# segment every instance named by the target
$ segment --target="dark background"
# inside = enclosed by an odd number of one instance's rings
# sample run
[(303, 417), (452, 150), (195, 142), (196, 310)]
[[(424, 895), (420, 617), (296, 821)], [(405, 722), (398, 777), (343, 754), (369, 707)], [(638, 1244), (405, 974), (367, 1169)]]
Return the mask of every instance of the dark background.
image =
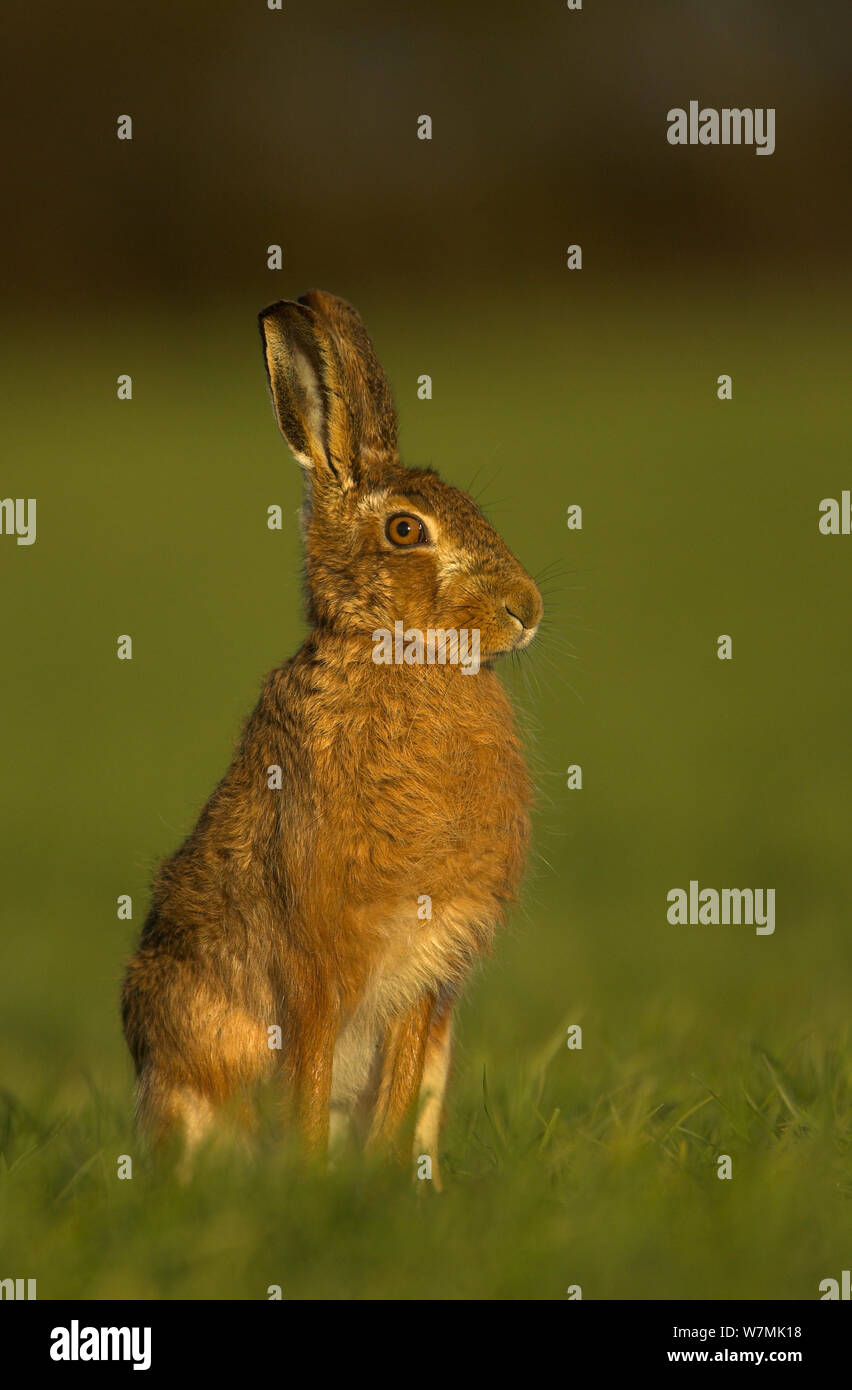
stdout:
[[(373, 295), (487, 288), (491, 294), (517, 296), (557, 280), (565, 241), (584, 241), (594, 277), (672, 278), (712, 267), (721, 273), (783, 272), (784, 278), (845, 262), (850, 235), (848, 82), (852, 13), (840, 0), (813, 6), (767, 0), (711, 3), (590, 3), (576, 13), (559, 3), (398, 5), (292, 4), (271, 13), (260, 0), (229, 5), (149, 3), (12, 10), (7, 17), (7, 166), (1, 253), (13, 297), (31, 309), (47, 292), (78, 305), (163, 300), (172, 308), (270, 289), (262, 249), (273, 240), (285, 246), (287, 271), (280, 289), (331, 281)], [(665, 112), (694, 98), (710, 107), (776, 107), (777, 153), (758, 157), (752, 149), (672, 149), (665, 140)], [(426, 111), (434, 120), (432, 143), (415, 140), (416, 117)], [(134, 116), (133, 144), (115, 140), (115, 117)]]

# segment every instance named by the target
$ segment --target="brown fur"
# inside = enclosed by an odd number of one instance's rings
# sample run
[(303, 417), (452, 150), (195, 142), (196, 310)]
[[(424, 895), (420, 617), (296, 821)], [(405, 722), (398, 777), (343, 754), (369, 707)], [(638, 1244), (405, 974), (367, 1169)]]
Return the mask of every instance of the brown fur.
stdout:
[[(128, 967), (122, 998), (125, 1034), (138, 1071), (138, 1117), (154, 1139), (180, 1129), (191, 1145), (210, 1130), (220, 1109), (264, 1078), (279, 1076), (296, 1124), (312, 1151), (326, 1148), (330, 1112), (359, 1124), (368, 1144), (392, 1144), (422, 1094), (414, 1151), (435, 1153), (448, 1062), (452, 1005), (518, 888), (528, 836), (529, 785), (508, 701), (489, 662), (500, 653), (528, 643), (542, 615), (538, 590), (469, 498), (428, 471), (405, 469), (397, 455), (396, 420), (387, 383), (358, 314), (342, 301), (315, 290), (300, 301), (275, 304), (260, 316), (265, 358), (278, 423), (309, 478), (303, 518), (310, 634), (297, 654), (269, 675), (231, 766), (181, 849), (159, 869), (139, 949)], [(473, 675), (456, 665), (378, 665), (372, 660), (374, 628), (392, 629), (398, 619), (408, 628), (479, 628), (483, 666)], [(396, 549), (385, 536), (386, 519), (397, 511), (423, 518), (429, 544)], [(272, 1023), (283, 1028), (283, 1050), (269, 1050), (266, 1031)], [(281, 766), (283, 789), (268, 788), (268, 768)], [(417, 916), (420, 896), (432, 897), (431, 921)]]

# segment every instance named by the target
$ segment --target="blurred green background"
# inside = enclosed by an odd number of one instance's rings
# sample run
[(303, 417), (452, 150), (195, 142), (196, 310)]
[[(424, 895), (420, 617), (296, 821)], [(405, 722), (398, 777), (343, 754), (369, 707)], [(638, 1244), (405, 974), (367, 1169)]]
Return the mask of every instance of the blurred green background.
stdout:
[[(38, 542), (26, 548), (0, 536), (3, 607), (0, 1048), (0, 1277), (38, 1277), (39, 1297), (261, 1297), (277, 1282), (287, 1298), (562, 1298), (577, 1283), (586, 1298), (811, 1298), (849, 1263), (852, 1199), (848, 811), (852, 776), (849, 539), (818, 534), (818, 501), (851, 486), (845, 430), (852, 351), (849, 340), (848, 11), (839, 5), (712, 5), (469, 7), (233, 7), (226, 15), (154, 5), (143, 27), (108, 7), (9, 18), (18, 55), (10, 95), (20, 118), (3, 245), (4, 496), (38, 498)], [(351, 299), (363, 314), (396, 392), (404, 457), (480, 494), (484, 510), (545, 589), (542, 635), (505, 678), (516, 699), (539, 789), (535, 854), (523, 903), (463, 1006), (444, 1144), (448, 1193), (420, 1203), (396, 1175), (348, 1164), (319, 1181), (268, 1142), (248, 1161), (212, 1156), (187, 1189), (147, 1163), (131, 1131), (131, 1070), (118, 1026), (117, 993), (157, 860), (177, 847), (224, 768), (265, 673), (302, 641), (297, 469), (274, 429), (254, 323), (258, 308), (315, 284)], [(669, 148), (665, 111), (695, 98), (711, 106), (776, 106), (777, 151)], [(707, 886), (776, 887), (776, 933), (668, 925), (665, 894), (694, 877)], [(115, 116), (134, 115), (134, 142), (115, 140)], [(265, 269), (268, 243), (284, 245), (284, 270)], [(569, 243), (583, 243), (583, 271), (564, 268)], [(420, 113), (434, 115), (434, 141), (416, 141)], [(133, 401), (116, 400), (116, 376), (133, 375)], [(718, 634), (733, 636), (733, 662), (716, 660)], [(269, 504), (284, 507), (284, 532), (266, 529)], [(116, 1180), (121, 1153), (134, 1154), (134, 1180)], [(718, 374), (733, 376), (733, 401), (716, 400)], [(134, 661), (115, 659), (121, 633), (133, 635)], [(569, 1024), (583, 1025), (583, 1051), (564, 1046)], [(121, 893), (133, 895), (133, 923), (115, 917)], [(570, 504), (583, 505), (583, 531), (565, 527)], [(433, 376), (434, 399), (417, 400), (419, 374)], [(583, 791), (565, 787), (572, 763), (583, 765)], [(732, 1155), (733, 1180), (716, 1179), (720, 1153)]]

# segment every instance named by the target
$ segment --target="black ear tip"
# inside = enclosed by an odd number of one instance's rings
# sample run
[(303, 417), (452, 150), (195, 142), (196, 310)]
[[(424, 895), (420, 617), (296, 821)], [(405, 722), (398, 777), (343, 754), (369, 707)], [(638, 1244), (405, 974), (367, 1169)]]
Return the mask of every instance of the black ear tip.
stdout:
[(316, 317), (312, 308), (301, 300), (284, 299), (274, 302), (261, 310), (258, 316), (258, 322), (262, 336), (268, 320), (277, 320), (282, 323), (286, 322), (291, 325), (315, 324)]
[(260, 311), (258, 315), (258, 321), (262, 328), (265, 320), (280, 311), (289, 301), (283, 300), (279, 300), (267, 306)]

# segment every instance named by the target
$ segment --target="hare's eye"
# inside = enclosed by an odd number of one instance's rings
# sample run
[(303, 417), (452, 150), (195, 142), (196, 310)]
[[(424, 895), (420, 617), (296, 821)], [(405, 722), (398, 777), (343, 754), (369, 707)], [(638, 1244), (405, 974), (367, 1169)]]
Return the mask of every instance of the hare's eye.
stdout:
[(396, 514), (387, 521), (385, 532), (387, 537), (393, 544), (403, 547), (410, 547), (425, 542), (427, 538), (425, 526), (419, 518), (411, 514)]

